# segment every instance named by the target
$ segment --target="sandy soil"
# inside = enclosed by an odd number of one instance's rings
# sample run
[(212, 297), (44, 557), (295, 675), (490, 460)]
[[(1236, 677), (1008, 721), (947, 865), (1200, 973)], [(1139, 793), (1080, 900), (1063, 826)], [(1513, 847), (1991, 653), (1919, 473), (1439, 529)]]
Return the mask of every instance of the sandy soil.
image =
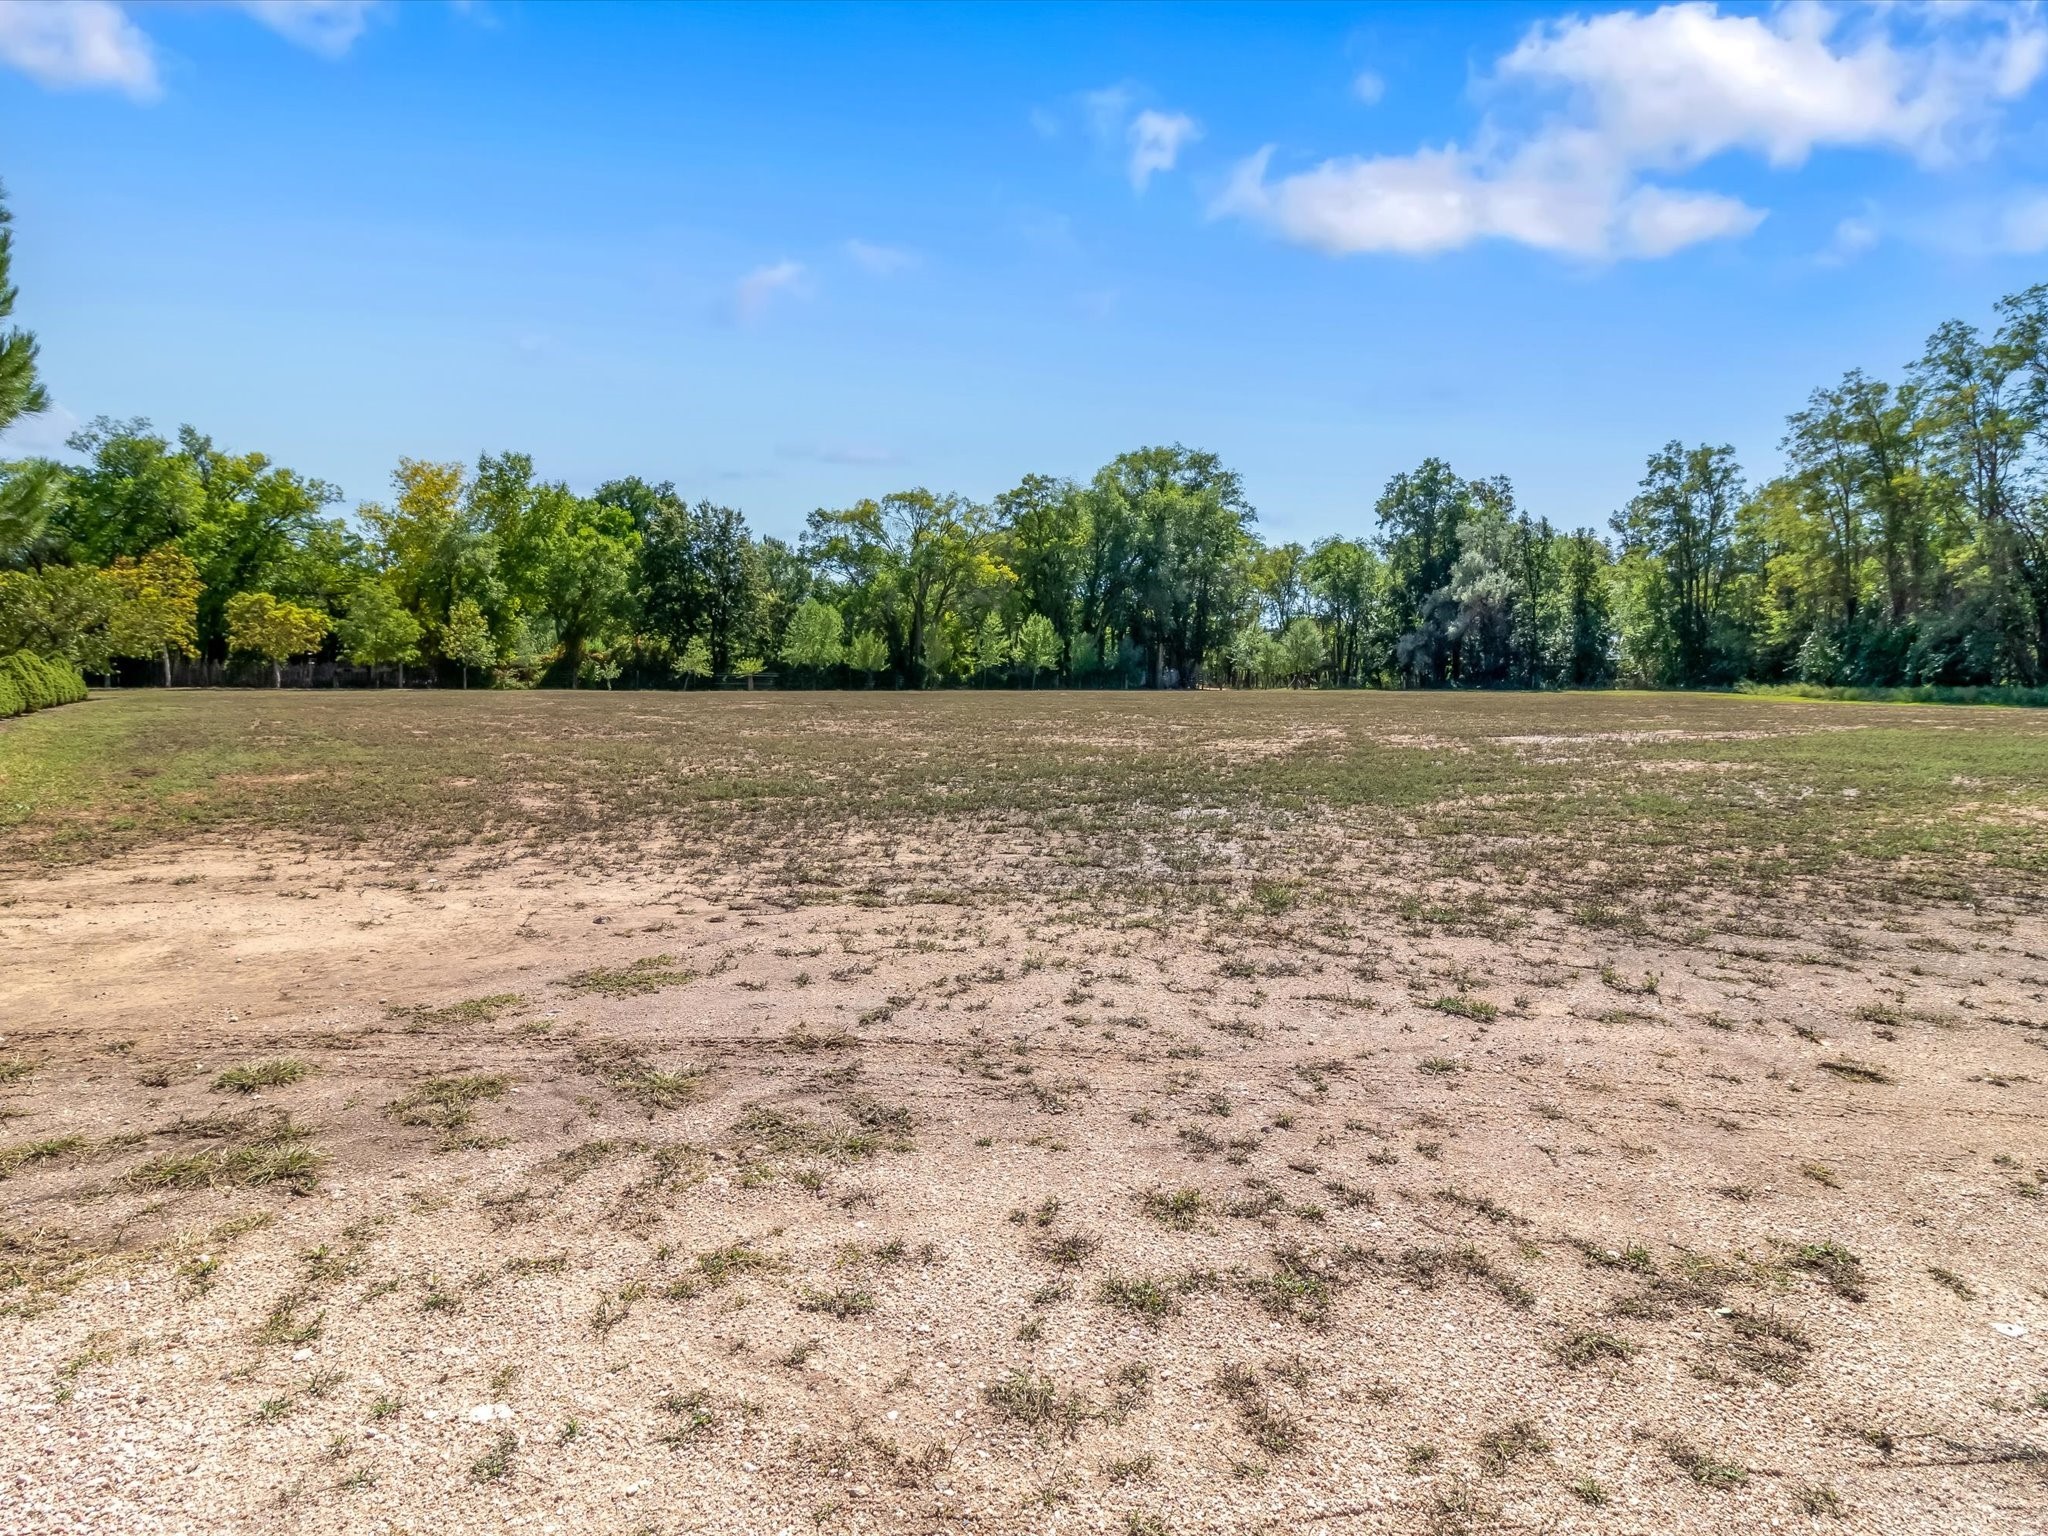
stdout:
[[(0, 1292), (0, 1532), (1719, 1531), (2027, 1532), (2048, 1529), (2047, 933), (2041, 920), (1933, 910), (1675, 949), (1539, 918), (1488, 938), (1361, 909), (1165, 920), (904, 902), (786, 906), (659, 874), (584, 875), (567, 856), (403, 872), (275, 847), (204, 845), (133, 856), (15, 885), (0, 912), (0, 1258), (13, 1283)], [(285, 1058), (310, 1070), (247, 1094), (215, 1085), (228, 1070)]]

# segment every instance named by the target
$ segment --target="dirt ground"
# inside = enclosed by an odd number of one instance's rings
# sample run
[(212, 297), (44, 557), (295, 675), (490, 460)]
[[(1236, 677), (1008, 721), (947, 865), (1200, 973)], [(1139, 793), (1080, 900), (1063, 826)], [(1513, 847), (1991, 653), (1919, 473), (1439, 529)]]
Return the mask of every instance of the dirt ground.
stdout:
[[(1475, 922), (1421, 878), (1247, 883), (1229, 902), (1055, 901), (1071, 848), (960, 826), (895, 850), (867, 882), (810, 892), (712, 857), (589, 860), (567, 846), (404, 860), (262, 832), (214, 832), (16, 873), (0, 906), (0, 1532), (1460, 1532), (2048, 1531), (2048, 920), (2035, 902), (1835, 902), (1824, 882), (1684, 938), (1672, 924), (1604, 926), (1533, 900)], [(1017, 875), (985, 902), (934, 888), (994, 870)], [(1396, 830), (1308, 843), (1341, 864)]]

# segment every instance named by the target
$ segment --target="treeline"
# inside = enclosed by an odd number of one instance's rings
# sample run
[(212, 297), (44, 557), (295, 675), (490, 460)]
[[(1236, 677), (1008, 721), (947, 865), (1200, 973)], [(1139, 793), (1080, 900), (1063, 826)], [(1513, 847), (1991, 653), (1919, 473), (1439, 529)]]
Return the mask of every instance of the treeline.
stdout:
[[(1611, 537), (1561, 530), (1521, 509), (1506, 477), (1466, 478), (1435, 458), (1387, 483), (1369, 535), (1265, 545), (1240, 478), (1212, 454), (1172, 445), (1124, 453), (1084, 481), (1034, 474), (985, 503), (919, 488), (812, 513), (798, 541), (754, 535), (739, 511), (633, 475), (578, 495), (518, 453), (485, 454), (474, 466), (401, 459), (387, 499), (340, 514), (336, 489), (253, 452), (229, 451), (189, 426), (168, 437), (142, 421), (97, 420), (69, 439), (78, 463), (30, 460), (0, 467), (0, 654), (18, 650), (140, 682), (201, 660), (281, 684), (352, 665), (365, 677), (506, 685), (753, 685), (764, 673), (795, 686), (1310, 685), (1537, 688), (1793, 681), (1832, 687), (2039, 685), (2048, 666), (2048, 517), (2040, 476), (2048, 420), (2048, 286), (2002, 300), (1990, 334), (1951, 322), (1896, 384), (1852, 373), (1790, 418), (1784, 475), (1750, 488), (1729, 448), (1674, 442), (1650, 456), (1638, 494), (1611, 519)], [(41, 406), (31, 337), (0, 336), (0, 423)], [(0, 316), (11, 302), (0, 238)]]

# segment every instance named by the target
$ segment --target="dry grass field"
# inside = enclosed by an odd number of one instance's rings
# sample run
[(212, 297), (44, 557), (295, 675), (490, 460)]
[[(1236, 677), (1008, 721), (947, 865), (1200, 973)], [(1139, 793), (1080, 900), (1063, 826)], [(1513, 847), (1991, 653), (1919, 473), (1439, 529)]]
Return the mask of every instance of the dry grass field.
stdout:
[(0, 730), (0, 1532), (696, 1532), (2041, 1532), (2048, 1519), (2048, 714), (1641, 695), (147, 694), (105, 695)]

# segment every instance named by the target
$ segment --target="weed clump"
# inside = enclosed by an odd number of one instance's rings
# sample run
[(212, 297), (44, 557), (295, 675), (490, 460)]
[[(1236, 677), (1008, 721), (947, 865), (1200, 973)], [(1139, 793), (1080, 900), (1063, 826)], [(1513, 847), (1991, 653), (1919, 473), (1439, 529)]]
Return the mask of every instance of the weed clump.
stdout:
[(431, 1129), (437, 1133), (439, 1151), (488, 1145), (466, 1131), (475, 1119), (474, 1107), (477, 1103), (502, 1097), (512, 1082), (507, 1074), (476, 1074), (439, 1077), (427, 1080), (385, 1106), (384, 1114), (398, 1125)]
[(294, 1058), (278, 1058), (227, 1069), (218, 1075), (213, 1084), (215, 1090), (251, 1094), (265, 1088), (287, 1086), (303, 1080), (312, 1070), (307, 1064)]

